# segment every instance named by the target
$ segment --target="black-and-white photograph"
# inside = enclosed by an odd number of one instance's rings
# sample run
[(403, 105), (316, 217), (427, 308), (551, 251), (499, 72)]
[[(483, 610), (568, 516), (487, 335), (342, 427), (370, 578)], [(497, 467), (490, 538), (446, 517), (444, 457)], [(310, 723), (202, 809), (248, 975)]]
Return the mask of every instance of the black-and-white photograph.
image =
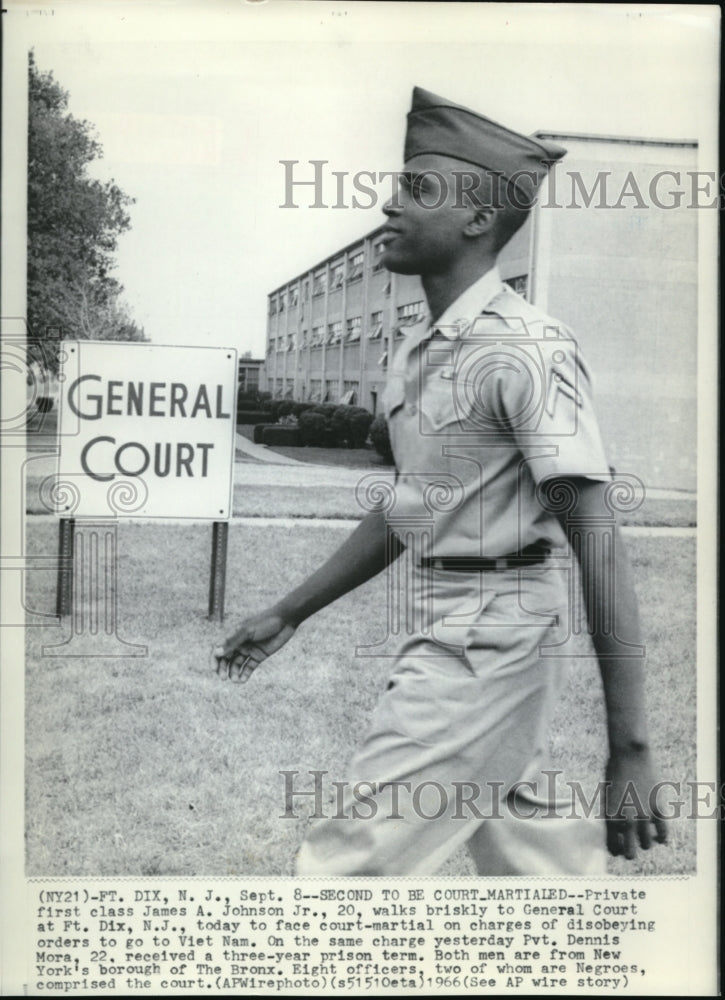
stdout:
[[(631, 899), (709, 878), (715, 840), (713, 580), (716, 309), (718, 11), (706, 6), (284, 2), (22, 6), (4, 12), (3, 259), (3, 569), (4, 713), (13, 696), (11, 764), (4, 760), (5, 799), (14, 805), (16, 873), (33, 897), (27, 942), (43, 943), (28, 992), (275, 992), (249, 958), (257, 944), (244, 920), (265, 914), (289, 992), (512, 992), (675, 991), (684, 996), (715, 989), (714, 951), (677, 982), (652, 968), (656, 924)], [(199, 878), (229, 880), (234, 892), (179, 914), (187, 888), (159, 897), (156, 885), (196, 886)], [(382, 913), (392, 947), (410, 930), (423, 935), (397, 968), (367, 943)], [(323, 955), (294, 960), (287, 949), (303, 916)], [(247, 891), (247, 880), (287, 879), (293, 903)], [(586, 966), (599, 949), (628, 941), (627, 965)], [(326, 878), (358, 879), (320, 915)], [(148, 938), (167, 917), (187, 922), (163, 949)], [(138, 880), (125, 900), (91, 891), (111, 880)], [(94, 931), (121, 931), (121, 945), (87, 953)], [(98, 902), (90, 939), (75, 885)], [(435, 961), (426, 966), (424, 938), (437, 931)], [(708, 942), (714, 911), (698, 911)]]

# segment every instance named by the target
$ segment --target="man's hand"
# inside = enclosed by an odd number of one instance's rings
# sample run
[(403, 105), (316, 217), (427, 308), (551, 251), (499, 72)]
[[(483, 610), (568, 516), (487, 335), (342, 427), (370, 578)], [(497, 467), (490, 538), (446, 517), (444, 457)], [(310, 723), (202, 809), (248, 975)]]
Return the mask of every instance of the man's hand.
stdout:
[(272, 608), (244, 621), (238, 629), (224, 643), (213, 650), (212, 659), (217, 672), (220, 676), (245, 683), (260, 663), (284, 645), (294, 634), (295, 628), (283, 619), (281, 615)]
[(614, 857), (622, 855), (630, 861), (636, 857), (638, 840), (642, 850), (649, 850), (653, 841), (665, 844), (667, 837), (666, 822), (657, 808), (653, 770), (648, 750), (642, 748), (627, 754), (613, 754), (608, 762), (606, 774), (606, 800), (607, 848)]

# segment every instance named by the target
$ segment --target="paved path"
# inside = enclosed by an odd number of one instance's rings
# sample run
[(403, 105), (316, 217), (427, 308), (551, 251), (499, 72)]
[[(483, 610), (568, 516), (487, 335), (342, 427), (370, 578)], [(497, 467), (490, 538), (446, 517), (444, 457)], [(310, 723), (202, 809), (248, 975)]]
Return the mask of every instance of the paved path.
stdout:
[(392, 482), (395, 472), (391, 466), (382, 466), (378, 469), (360, 469), (329, 465), (319, 465), (298, 461), (278, 454), (263, 446), (255, 445), (238, 433), (236, 443), (245, 453), (260, 461), (252, 462), (239, 461), (235, 463), (234, 478), (235, 485), (254, 485), (308, 487), (331, 487), (354, 488), (363, 477), (370, 475)]
[(251, 457), (259, 461), (272, 464), (287, 465), (292, 465), (296, 466), (304, 464), (295, 459), (287, 457), (270, 450), (267, 446), (255, 444), (242, 434), (236, 431), (236, 436), (235, 447)]

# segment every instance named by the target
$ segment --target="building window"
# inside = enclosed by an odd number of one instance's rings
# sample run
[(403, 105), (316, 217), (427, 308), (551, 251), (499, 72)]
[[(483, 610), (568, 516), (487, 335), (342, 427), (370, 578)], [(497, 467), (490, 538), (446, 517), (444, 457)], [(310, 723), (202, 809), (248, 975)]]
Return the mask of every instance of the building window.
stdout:
[(419, 301), (410, 303), (399, 306), (397, 310), (397, 315), (398, 325), (402, 327), (410, 326), (414, 325), (421, 320), (425, 312), (424, 301)]
[(310, 343), (310, 347), (317, 347), (322, 346), (324, 329), (323, 326), (317, 326), (312, 328), (312, 333)]
[(291, 332), (287, 335), (286, 346), (286, 350), (289, 351), (295, 350), (297, 343), (297, 336), (295, 332)]
[(352, 255), (349, 260), (348, 279), (347, 277), (348, 283), (361, 277), (363, 272), (364, 258), (364, 251), (360, 251)]
[(299, 301), (299, 289), (295, 286), (290, 292), (290, 303), (291, 307), (297, 306)]
[(528, 290), (528, 275), (524, 274), (504, 279), (504, 282), (511, 287), (513, 291), (525, 298), (527, 298)]
[(406, 328), (414, 325), (422, 319), (425, 313), (424, 301), (420, 300), (415, 302), (405, 304), (398, 307), (397, 312), (397, 325), (394, 331), (395, 337), (403, 337)]
[(277, 314), (277, 301), (274, 296), (270, 296), (269, 301), (269, 315), (273, 316)]
[(305, 329), (303, 329), (300, 334), (300, 342), (299, 344), (300, 348), (306, 348), (308, 339), (308, 331)]
[(306, 278), (302, 284), (302, 297), (303, 301), (307, 301), (309, 298), (309, 280)]
[(370, 326), (369, 339), (373, 340), (380, 339), (383, 333), (383, 315), (382, 311), (373, 311), (370, 316)]
[(331, 345), (340, 343), (342, 335), (342, 321), (341, 320), (328, 324), (328, 334), (327, 343)]
[(312, 292), (313, 296), (323, 295), (326, 289), (327, 280), (326, 271), (322, 271), (315, 274), (313, 280), (313, 287)]
[(343, 386), (343, 393), (340, 400), (341, 404), (352, 405), (356, 405), (359, 388), (359, 382), (355, 381), (344, 381)]
[(330, 286), (332, 291), (343, 286), (345, 270), (344, 263), (337, 263), (331, 270), (331, 282)]
[(376, 272), (383, 270), (383, 264), (381, 258), (385, 248), (385, 242), (379, 241), (373, 245), (373, 271)]
[(352, 342), (359, 341), (361, 336), (362, 328), (362, 317), (360, 316), (348, 318), (347, 323), (347, 341)]
[(308, 395), (309, 401), (316, 402), (321, 402), (322, 387), (322, 383), (320, 379), (311, 379), (309, 393)]
[(279, 299), (279, 312), (281, 313), (285, 311), (286, 305), (286, 294), (281, 292)]
[(325, 380), (325, 387), (324, 402), (337, 402), (337, 380)]

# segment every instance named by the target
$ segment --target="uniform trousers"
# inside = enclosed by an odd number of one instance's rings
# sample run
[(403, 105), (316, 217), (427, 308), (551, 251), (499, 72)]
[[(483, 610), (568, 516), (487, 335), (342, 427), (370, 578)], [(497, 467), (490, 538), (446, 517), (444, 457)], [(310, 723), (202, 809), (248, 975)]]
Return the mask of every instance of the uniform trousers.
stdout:
[(295, 860), (298, 875), (422, 875), (434, 873), (449, 856), (466, 842), (480, 875), (596, 875), (605, 873), (605, 832), (601, 819), (572, 816), (571, 798), (558, 799), (550, 794), (567, 786), (540, 773), (548, 766), (548, 728), (561, 693), (567, 659), (555, 653), (569, 621), (567, 580), (564, 571), (548, 562), (536, 566), (487, 572), (414, 568), (409, 592), (418, 621), (405, 629), (386, 688), (375, 710), (368, 731), (350, 763), (343, 807), (325, 818), (312, 822)]

